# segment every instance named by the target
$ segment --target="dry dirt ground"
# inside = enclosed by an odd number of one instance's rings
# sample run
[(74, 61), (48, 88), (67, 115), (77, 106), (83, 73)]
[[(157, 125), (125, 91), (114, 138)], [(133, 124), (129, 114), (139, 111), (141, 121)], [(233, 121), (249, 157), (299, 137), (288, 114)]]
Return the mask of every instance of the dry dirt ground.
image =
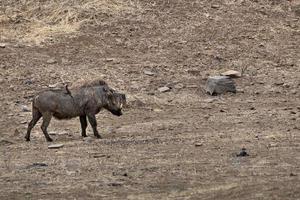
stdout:
[[(23, 31), (28, 20), (20, 16), (0, 24), (2, 31), (0, 53), (1, 97), (0, 116), (0, 199), (222, 199), (226, 200), (239, 199), (300, 199), (300, 27), (300, 3), (296, 0), (222, 0), (204, 1), (189, 0), (155, 1), (137, 0), (125, 2), (129, 8), (115, 12), (101, 12), (88, 22), (80, 24), (80, 29), (66, 33), (50, 35), (38, 43), (33, 42), (35, 37), (29, 34), (21, 38), (17, 31)], [(105, 111), (98, 114), (98, 128), (104, 139), (95, 139), (89, 126), (87, 139), (81, 138), (79, 119), (64, 121), (52, 120), (49, 130), (54, 141), (65, 145), (59, 149), (50, 149), (41, 131), (39, 122), (33, 131), (31, 142), (24, 142), (27, 124), (31, 118), (31, 112), (26, 112), (26, 106), (31, 110), (31, 99), (35, 93), (54, 84), (59, 87), (63, 83), (101, 77), (116, 89), (127, 94), (128, 104), (122, 117), (116, 117)], [(235, 80), (239, 91), (235, 94), (227, 94), (213, 97), (206, 94), (203, 90), (207, 76), (216, 75), (228, 69), (243, 71), (243, 77)], [(2, 1), (1, 12), (19, 4)], [(236, 156), (244, 146), (250, 156), (242, 157)], [(161, 93), (156, 89), (166, 85), (172, 88), (169, 92)], [(153, 72), (152, 76), (145, 74), (145, 70)], [(7, 30), (14, 30), (9, 38)]]

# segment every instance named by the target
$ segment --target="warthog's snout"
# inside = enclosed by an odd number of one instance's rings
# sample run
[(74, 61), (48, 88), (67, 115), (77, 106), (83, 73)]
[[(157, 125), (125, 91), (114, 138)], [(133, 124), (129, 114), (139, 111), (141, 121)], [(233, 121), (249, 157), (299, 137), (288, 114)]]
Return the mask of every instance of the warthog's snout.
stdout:
[(111, 112), (113, 115), (120, 116), (123, 114), (121, 110), (121, 109), (117, 110), (112, 110)]

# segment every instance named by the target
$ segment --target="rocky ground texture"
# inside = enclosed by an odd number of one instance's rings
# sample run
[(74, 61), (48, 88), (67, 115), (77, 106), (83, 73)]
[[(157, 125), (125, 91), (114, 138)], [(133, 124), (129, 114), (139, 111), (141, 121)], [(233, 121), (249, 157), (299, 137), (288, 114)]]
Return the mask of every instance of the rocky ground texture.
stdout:
[[(10, 16), (10, 21), (0, 20), (2, 28), (0, 51), (0, 155), (0, 199), (225, 199), (300, 199), (300, 27), (300, 3), (295, 0), (246, 0), (202, 1), (190, 0), (154, 1), (138, 0), (134, 1), (114, 1), (114, 6), (106, 7), (116, 12), (100, 12), (88, 21), (80, 24), (80, 28), (66, 33), (47, 34), (42, 41), (28, 32), (29, 20), (20, 13)], [(128, 104), (122, 117), (116, 117), (104, 110), (97, 117), (99, 131), (104, 139), (94, 139), (90, 126), (87, 133), (90, 137), (83, 139), (80, 135), (79, 119), (64, 121), (52, 120), (49, 130), (55, 144), (63, 144), (62, 148), (50, 149), (41, 131), (39, 122), (33, 131), (31, 142), (24, 142), (27, 125), (31, 118), (31, 99), (35, 93), (45, 88), (61, 86), (65, 83), (101, 77), (111, 86), (127, 94)], [(238, 92), (215, 96), (206, 95), (204, 88), (207, 78), (231, 69), (242, 72), (242, 77), (235, 80)], [(0, 11), (8, 11), (19, 5), (7, 1), (1, 5)], [(12, 34), (7, 30), (21, 31), (25, 35)]]

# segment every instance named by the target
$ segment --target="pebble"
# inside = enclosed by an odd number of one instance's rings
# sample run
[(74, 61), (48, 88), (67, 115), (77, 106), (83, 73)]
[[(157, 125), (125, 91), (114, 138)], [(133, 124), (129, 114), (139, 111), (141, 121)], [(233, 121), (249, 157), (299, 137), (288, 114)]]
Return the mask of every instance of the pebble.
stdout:
[(22, 112), (30, 112), (31, 110), (25, 105), (21, 105)]
[(167, 92), (168, 92), (172, 89), (166, 86), (165, 86), (163, 87), (158, 88), (158, 91), (162, 93)]
[(47, 60), (46, 63), (49, 64), (53, 64), (57, 63), (57, 60), (53, 58), (51, 58)]
[(61, 83), (54, 83), (56, 84), (52, 84), (47, 87), (51, 88), (59, 88), (63, 87), (63, 84)]
[(202, 142), (198, 142), (198, 143), (193, 144), (197, 147), (203, 146), (203, 143)]
[(220, 8), (220, 5), (214, 4), (215, 5), (211, 5), (211, 8), (217, 9)]
[(246, 148), (242, 148), (239, 154), (235, 155), (238, 157), (243, 157), (248, 156), (250, 155), (246, 152)]
[(47, 167), (48, 165), (44, 163), (34, 163), (32, 164), (27, 166), (26, 168), (40, 167)]
[(6, 46), (6, 44), (2, 43), (0, 43), (0, 48), (5, 48)]
[(49, 145), (48, 148), (49, 149), (58, 149), (63, 147), (65, 145), (61, 144), (51, 144), (53, 145)]
[(25, 81), (24, 84), (29, 85), (33, 84), (33, 81), (29, 79)]
[(143, 71), (144, 73), (145, 74), (149, 76), (154, 76), (155, 74), (155, 73), (149, 70), (145, 70)]

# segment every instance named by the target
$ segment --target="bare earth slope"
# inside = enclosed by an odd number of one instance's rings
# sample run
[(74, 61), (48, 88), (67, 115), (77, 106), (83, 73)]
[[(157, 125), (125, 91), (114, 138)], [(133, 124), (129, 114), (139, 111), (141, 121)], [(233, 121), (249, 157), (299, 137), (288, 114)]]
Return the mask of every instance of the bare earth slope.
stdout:
[[(40, 8), (7, 1), (1, 3), (0, 27), (0, 43), (6, 44), (4, 49), (0, 47), (0, 155), (0, 199), (221, 199), (225, 200), (240, 199), (300, 199), (300, 27), (300, 3), (295, 0), (248, 0), (198, 1), (194, 0), (150, 1), (143, 0), (131, 1), (100, 1), (91, 5), (87, 1), (72, 7), (72, 1), (65, 0), (64, 6), (50, 5), (40, 0)], [(24, 138), (31, 113), (24, 111), (24, 105), (31, 109), (31, 98), (36, 92), (53, 85), (60, 86), (64, 83), (101, 77), (113, 87), (128, 94), (128, 105), (123, 116), (118, 118), (105, 111), (98, 115), (98, 128), (104, 139), (98, 140), (94, 138), (90, 126), (87, 133), (91, 138), (81, 139), (79, 119), (64, 121), (53, 120), (48, 128), (55, 143), (63, 143), (64, 147), (56, 150), (50, 149), (41, 131), (39, 122), (32, 132), (32, 142), (25, 142)], [(209, 96), (203, 92), (206, 78), (210, 75), (217, 75), (228, 69), (243, 71), (243, 77), (236, 80), (238, 92), (215, 97)], [(246, 157), (235, 157), (244, 146), (250, 155)], [(166, 85), (172, 89), (162, 94), (156, 89)], [(154, 72), (150, 77), (144, 70)], [(58, 18), (68, 13), (69, 18)], [(44, 8), (49, 12), (39, 13)]]

